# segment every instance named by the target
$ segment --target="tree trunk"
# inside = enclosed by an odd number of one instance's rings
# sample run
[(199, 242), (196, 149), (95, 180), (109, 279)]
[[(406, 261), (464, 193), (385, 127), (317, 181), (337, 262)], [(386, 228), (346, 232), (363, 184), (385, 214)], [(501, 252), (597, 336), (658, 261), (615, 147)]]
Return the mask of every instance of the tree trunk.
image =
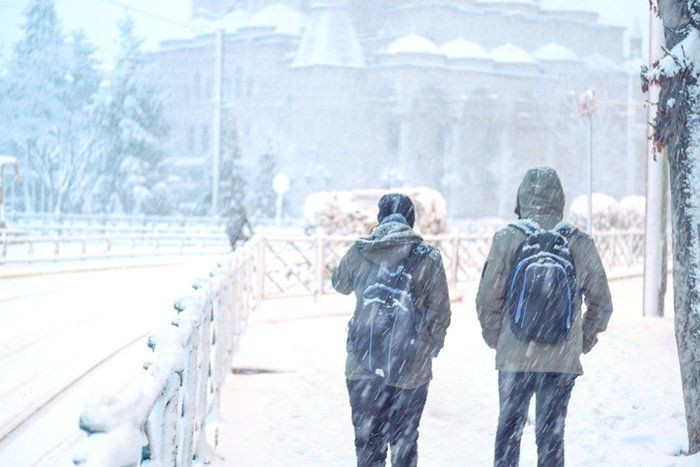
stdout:
[(673, 145), (669, 149), (669, 160), (671, 179), (674, 273), (674, 300), (676, 336), (683, 388), (689, 443), (689, 454), (700, 452), (700, 296), (699, 291), (700, 267), (698, 261), (700, 226), (697, 218), (698, 194), (698, 179), (693, 176), (697, 174), (699, 153), (697, 146), (692, 154), (686, 153), (687, 148)]
[(661, 85), (662, 91), (659, 101), (659, 112), (654, 123), (654, 139), (659, 147), (668, 146), (672, 211), (673, 241), (675, 327), (684, 397), (690, 454), (700, 453), (700, 81), (700, 33), (698, 26), (700, 19), (700, 8), (697, 3), (686, 0), (659, 0), (659, 13), (664, 23), (667, 47), (672, 54), (652, 69), (646, 79), (645, 86), (654, 83)]

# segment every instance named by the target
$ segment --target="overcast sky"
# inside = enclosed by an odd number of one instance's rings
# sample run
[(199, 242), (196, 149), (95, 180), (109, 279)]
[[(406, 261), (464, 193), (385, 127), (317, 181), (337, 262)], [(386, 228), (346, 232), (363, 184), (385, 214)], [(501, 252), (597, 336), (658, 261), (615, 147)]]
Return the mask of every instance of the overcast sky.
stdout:
[[(147, 41), (147, 46), (153, 49), (159, 40), (173, 37), (192, 32), (187, 29), (174, 23), (187, 23), (190, 15), (190, 0), (55, 0), (59, 17), (65, 32), (83, 29), (98, 49), (98, 56), (103, 62), (110, 63), (115, 50), (116, 20), (122, 16), (126, 6), (140, 11), (132, 11), (139, 32)], [(648, 25), (648, 0), (589, 0), (595, 10), (599, 12), (603, 22), (615, 24), (630, 28), (635, 21), (639, 21), (646, 40)], [(0, 0), (0, 59), (7, 60), (13, 45), (21, 36), (22, 12), (29, 0)]]

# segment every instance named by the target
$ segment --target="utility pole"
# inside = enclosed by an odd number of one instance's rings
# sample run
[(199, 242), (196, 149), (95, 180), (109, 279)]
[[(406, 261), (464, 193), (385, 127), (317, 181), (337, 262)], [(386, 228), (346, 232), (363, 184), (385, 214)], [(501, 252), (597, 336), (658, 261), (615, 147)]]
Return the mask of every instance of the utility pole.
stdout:
[(214, 111), (213, 134), (212, 181), (211, 214), (215, 216), (219, 210), (219, 195), (220, 169), (222, 133), (222, 102), (223, 98), (222, 94), (223, 54), (223, 29), (217, 29), (215, 36), (215, 59), (214, 82)]
[(588, 170), (587, 179), (587, 231), (589, 235), (593, 235), (593, 155), (593, 117), (596, 107), (596, 93), (594, 89), (590, 89), (579, 96), (579, 109), (580, 115), (587, 118), (588, 127), (587, 150), (587, 166)]
[[(644, 290), (644, 305), (643, 310), (644, 316), (662, 317), (664, 313), (664, 299), (666, 288), (666, 278), (667, 270), (666, 266), (667, 230), (665, 213), (667, 197), (667, 158), (665, 154), (657, 154), (654, 146), (653, 135), (653, 127), (649, 124), (648, 131), (646, 200), (645, 233)], [(654, 11), (657, 5), (657, 0), (652, 0), (652, 11), (650, 15), (650, 29), (649, 60), (650, 68), (659, 59), (660, 52), (665, 44), (662, 21)], [(649, 122), (654, 122), (659, 98), (659, 86), (654, 85), (649, 88), (647, 111), (647, 118)]]

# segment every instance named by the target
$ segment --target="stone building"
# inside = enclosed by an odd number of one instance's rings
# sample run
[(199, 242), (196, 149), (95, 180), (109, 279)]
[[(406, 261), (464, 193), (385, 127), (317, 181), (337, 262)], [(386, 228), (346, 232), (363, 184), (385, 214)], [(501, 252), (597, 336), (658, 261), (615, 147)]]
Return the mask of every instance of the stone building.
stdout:
[(624, 28), (602, 24), (583, 0), (286, 0), (193, 0), (192, 26), (197, 32), (188, 37), (165, 41), (150, 57), (155, 65), (154, 82), (167, 91), (168, 107), (177, 140), (173, 159), (185, 189), (189, 180), (208, 180), (213, 152), (216, 31), (222, 30), (224, 132), (236, 140), (249, 186), (262, 184), (248, 194), (251, 200), (268, 188), (264, 171), (285, 171), (292, 180), (287, 206), (291, 214), (299, 214), (306, 194), (315, 190), (424, 185), (439, 189), (446, 197), (452, 217), (507, 216), (512, 212), (517, 184), (527, 167), (549, 163), (560, 171), (569, 199), (586, 191), (588, 120), (579, 116), (577, 96), (588, 88), (595, 88), (599, 100), (593, 121), (594, 189), (619, 197), (644, 192), (645, 114), (639, 83), (641, 35), (634, 30), (626, 53)]

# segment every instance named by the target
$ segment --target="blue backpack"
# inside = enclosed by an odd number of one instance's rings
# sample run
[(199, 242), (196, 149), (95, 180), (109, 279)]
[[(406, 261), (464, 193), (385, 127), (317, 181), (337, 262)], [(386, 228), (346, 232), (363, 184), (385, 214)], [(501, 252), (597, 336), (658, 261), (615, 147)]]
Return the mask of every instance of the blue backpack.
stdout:
[(507, 306), (510, 317), (511, 328), (516, 338), (522, 341), (546, 345), (558, 344), (567, 338), (571, 330), (574, 306), (578, 291), (573, 256), (569, 248), (569, 240), (576, 230), (572, 227), (562, 223), (552, 231), (542, 229), (532, 221), (520, 221), (511, 225), (525, 233), (526, 237), (514, 254), (511, 270), (508, 281)]
[(412, 272), (419, 259), (418, 247), (414, 247), (411, 253), (404, 262), (391, 271), (385, 266), (380, 266), (375, 280), (365, 288), (359, 296), (354, 314), (349, 324), (349, 338), (352, 351), (359, 364), (372, 373), (384, 377), (398, 377), (411, 368), (416, 357), (415, 341), (422, 328), (425, 313), (417, 308)]

